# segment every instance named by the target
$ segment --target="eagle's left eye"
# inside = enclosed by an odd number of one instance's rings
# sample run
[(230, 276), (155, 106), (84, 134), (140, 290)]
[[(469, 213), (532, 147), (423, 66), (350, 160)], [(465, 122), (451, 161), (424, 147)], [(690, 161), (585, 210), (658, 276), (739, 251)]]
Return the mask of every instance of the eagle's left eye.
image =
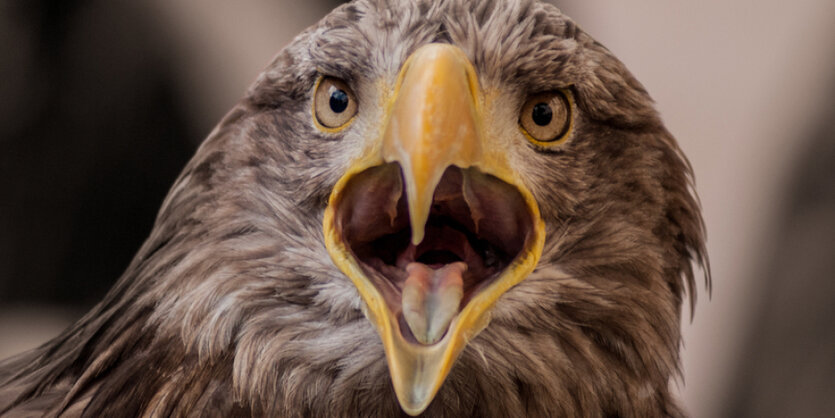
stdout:
[(338, 130), (348, 125), (357, 113), (357, 102), (353, 92), (345, 82), (339, 79), (332, 77), (324, 77), (319, 80), (316, 86), (314, 98), (314, 115), (316, 120), (321, 127), (328, 131)]
[(562, 142), (569, 134), (571, 123), (571, 100), (567, 91), (558, 90), (550, 92), (541, 93), (530, 96), (526, 101), (521, 110), (519, 123), (522, 130), (535, 145), (550, 145)]

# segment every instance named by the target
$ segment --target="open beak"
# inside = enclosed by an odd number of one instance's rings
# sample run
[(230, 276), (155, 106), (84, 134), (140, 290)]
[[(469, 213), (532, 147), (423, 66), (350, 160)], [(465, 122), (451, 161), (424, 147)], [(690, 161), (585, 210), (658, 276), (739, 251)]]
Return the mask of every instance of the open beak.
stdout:
[(323, 222), (326, 246), (335, 264), (353, 281), (365, 303), (365, 314), (377, 330), (383, 343), (395, 392), (403, 410), (413, 416), (427, 409), (461, 351), (489, 322), (491, 309), (498, 298), (534, 270), (544, 244), (544, 228), (535, 199), (509, 165), (504, 149), (485, 134), (478, 84), (474, 68), (460, 48), (445, 44), (429, 44), (415, 51), (401, 69), (386, 116), (382, 137), (346, 173), (333, 188)]

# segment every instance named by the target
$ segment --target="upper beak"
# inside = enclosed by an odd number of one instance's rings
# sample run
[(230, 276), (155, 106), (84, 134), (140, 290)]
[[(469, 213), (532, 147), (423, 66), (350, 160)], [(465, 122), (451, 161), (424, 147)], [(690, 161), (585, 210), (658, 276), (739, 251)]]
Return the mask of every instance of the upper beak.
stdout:
[(473, 67), (460, 49), (447, 44), (429, 44), (417, 50), (404, 65), (398, 81), (399, 87), (391, 117), (384, 135), (382, 152), (385, 162), (400, 162), (404, 176), (412, 230), (412, 242), (418, 245), (423, 239), (425, 225), (433, 198), (434, 191), (446, 168), (452, 165), (464, 168), (476, 165), (482, 160), (482, 124), (478, 122), (476, 77)]
[[(459, 48), (446, 44), (427, 44), (413, 53), (400, 71), (388, 109), (382, 136), (364, 157), (358, 159), (334, 187), (323, 221), (325, 240), (329, 252), (335, 263), (355, 284), (366, 306), (365, 314), (376, 328), (383, 343), (394, 388), (402, 409), (410, 415), (417, 415), (428, 407), (462, 350), (489, 322), (491, 308), (499, 297), (529, 274), (539, 261), (544, 241), (544, 226), (536, 203), (532, 195), (509, 165), (505, 152), (486, 137), (477, 79), (473, 66)], [(412, 233), (411, 242), (416, 245), (422, 241), (436, 188), (448, 167), (472, 168), (510, 185), (521, 195), (531, 220), (532, 228), (519, 255), (488, 285), (474, 294), (451, 321), (443, 337), (431, 344), (421, 344), (405, 339), (397, 315), (386, 302), (385, 297), (366, 275), (342, 236), (337, 210), (345, 195), (348, 182), (367, 169), (387, 163), (396, 163), (400, 165)]]

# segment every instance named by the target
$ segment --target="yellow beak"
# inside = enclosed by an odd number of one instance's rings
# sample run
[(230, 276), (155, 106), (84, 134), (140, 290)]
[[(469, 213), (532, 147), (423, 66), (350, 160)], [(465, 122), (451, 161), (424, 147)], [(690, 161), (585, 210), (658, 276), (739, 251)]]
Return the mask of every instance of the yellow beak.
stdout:
[[(366, 155), (357, 161), (338, 182), (331, 194), (323, 223), (326, 246), (334, 262), (353, 282), (365, 303), (365, 314), (378, 331), (384, 347), (394, 388), (402, 409), (410, 415), (420, 414), (428, 407), (465, 345), (488, 325), (492, 306), (501, 295), (528, 275), (536, 267), (544, 242), (544, 225), (534, 198), (509, 165), (505, 151), (485, 135), (479, 88), (474, 68), (460, 48), (445, 44), (428, 44), (417, 50), (405, 63), (397, 80), (382, 136)], [(362, 171), (387, 163), (400, 164), (412, 233), (411, 242), (416, 245), (422, 242), (435, 191), (447, 167), (473, 168), (481, 173), (494, 177), (516, 189), (527, 207), (533, 227), (525, 242), (523, 251), (492, 281), (469, 299), (451, 321), (444, 336), (432, 344), (421, 344), (405, 339), (396, 314), (386, 302), (382, 293), (369, 279), (343, 238), (337, 215), (337, 209), (343, 200), (348, 182)]]
[(399, 93), (396, 97), (393, 111), (384, 136), (382, 152), (386, 162), (399, 162), (403, 170), (412, 228), (412, 243), (417, 244), (423, 240), (425, 225), (433, 198), (434, 191), (446, 168), (452, 165), (464, 168), (476, 165), (482, 158), (481, 124), (477, 123), (476, 78), (473, 67), (460, 49), (447, 44), (430, 44), (416, 51), (405, 64), (398, 81)]

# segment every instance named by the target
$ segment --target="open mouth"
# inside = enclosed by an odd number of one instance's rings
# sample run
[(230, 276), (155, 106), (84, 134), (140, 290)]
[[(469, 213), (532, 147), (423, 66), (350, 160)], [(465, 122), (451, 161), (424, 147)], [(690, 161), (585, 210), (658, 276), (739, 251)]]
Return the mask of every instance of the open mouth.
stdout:
[(414, 243), (407, 200), (399, 163), (389, 163), (367, 169), (350, 179), (336, 208), (335, 229), (371, 284), (380, 292), (404, 339), (414, 344), (431, 345), (442, 339), (458, 313), (480, 292), (492, 283), (522, 253), (532, 236), (533, 220), (524, 200), (515, 187), (474, 168), (461, 169), (452, 165), (445, 170), (435, 190), (423, 237), (419, 243)]

